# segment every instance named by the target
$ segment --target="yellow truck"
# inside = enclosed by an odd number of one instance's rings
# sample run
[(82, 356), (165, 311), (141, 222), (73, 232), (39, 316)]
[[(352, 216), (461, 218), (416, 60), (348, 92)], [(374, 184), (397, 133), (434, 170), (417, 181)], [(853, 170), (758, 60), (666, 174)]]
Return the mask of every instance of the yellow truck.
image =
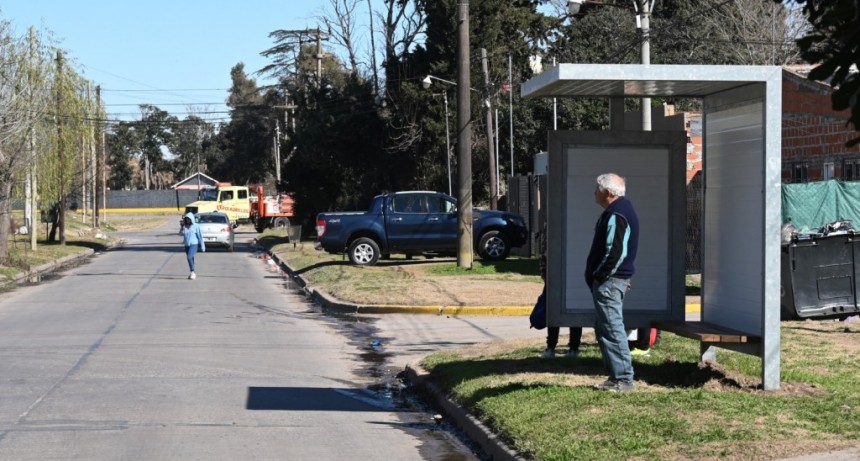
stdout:
[(253, 184), (246, 186), (234, 186), (228, 183), (219, 183), (216, 189), (202, 190), (199, 200), (187, 205), (184, 211), (193, 213), (218, 211), (227, 214), (234, 226), (249, 223), (253, 224), (258, 233), (268, 228), (286, 229), (290, 224), (289, 218), (294, 216), (294, 199), (288, 194), (279, 194), (272, 196), (265, 196), (263, 185)]

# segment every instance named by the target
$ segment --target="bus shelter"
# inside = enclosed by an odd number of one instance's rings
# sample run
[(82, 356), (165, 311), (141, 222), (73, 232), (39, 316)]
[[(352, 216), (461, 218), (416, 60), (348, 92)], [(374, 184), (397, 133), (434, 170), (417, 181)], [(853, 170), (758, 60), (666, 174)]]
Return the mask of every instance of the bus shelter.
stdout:
[(685, 320), (685, 169), (686, 136), (684, 132), (618, 130), (594, 132), (554, 131), (548, 135), (548, 256), (547, 295), (549, 324), (559, 326), (594, 326), (594, 307), (583, 273), (596, 219), (602, 210), (594, 201), (595, 176), (612, 171), (626, 178), (628, 196), (640, 217), (640, 240), (632, 291), (625, 297), (624, 314), (628, 329), (651, 325), (699, 340), (702, 360), (715, 361), (718, 347), (758, 356), (762, 361), (762, 385), (767, 391), (780, 388), (781, 88), (782, 70), (777, 66), (733, 66), (560, 64), (525, 82), (520, 92), (524, 98), (580, 97), (625, 98), (698, 98), (702, 100), (703, 146), (701, 317), (695, 322)]

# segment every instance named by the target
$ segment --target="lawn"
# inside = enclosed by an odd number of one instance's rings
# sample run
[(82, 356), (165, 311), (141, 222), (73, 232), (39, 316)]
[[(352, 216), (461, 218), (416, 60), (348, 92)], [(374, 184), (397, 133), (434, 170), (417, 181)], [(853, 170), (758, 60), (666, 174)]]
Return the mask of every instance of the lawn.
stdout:
[(780, 391), (760, 391), (760, 359), (747, 355), (719, 349), (717, 365), (698, 364), (698, 342), (664, 332), (662, 342), (652, 349), (652, 357), (634, 358), (637, 389), (625, 395), (594, 390), (592, 385), (606, 379), (599, 351), (590, 332), (585, 337), (580, 359), (538, 359), (544, 341), (517, 340), (489, 343), (428, 356), (422, 363), (435, 383), (449, 392), (451, 398), (469, 409), (527, 459), (546, 460), (767, 460), (855, 445), (860, 435), (860, 389), (856, 384), (860, 375), (859, 323), (831, 321), (784, 322), (782, 329), (782, 385)]
[[(37, 239), (36, 250), (30, 248), (30, 235), (10, 235), (8, 241), (8, 255), (4, 260), (0, 260), (0, 288), (22, 273), (26, 273), (39, 266), (65, 257), (84, 253), (91, 249), (101, 249), (119, 240), (110, 236), (108, 232), (137, 229), (147, 229), (162, 225), (170, 217), (158, 215), (135, 217), (112, 217), (101, 225), (101, 231), (91, 228), (89, 222), (83, 222), (80, 216), (69, 213), (66, 218), (65, 226), (66, 244), (60, 245), (58, 229), (55, 242), (47, 242), (49, 228), (44, 224), (36, 225), (35, 230)], [(23, 221), (21, 212), (13, 213), (13, 217), (18, 223)]]

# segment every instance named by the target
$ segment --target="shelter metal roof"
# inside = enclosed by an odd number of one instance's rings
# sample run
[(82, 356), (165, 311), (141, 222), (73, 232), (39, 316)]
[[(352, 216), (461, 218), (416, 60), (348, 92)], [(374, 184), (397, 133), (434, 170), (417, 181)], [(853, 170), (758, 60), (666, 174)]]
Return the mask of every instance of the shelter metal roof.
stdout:
[(651, 65), (622, 64), (560, 64), (526, 81), (521, 88), (521, 96), (528, 98), (555, 97), (702, 97), (751, 84), (762, 83), (772, 78), (780, 78), (781, 67), (777, 66)]

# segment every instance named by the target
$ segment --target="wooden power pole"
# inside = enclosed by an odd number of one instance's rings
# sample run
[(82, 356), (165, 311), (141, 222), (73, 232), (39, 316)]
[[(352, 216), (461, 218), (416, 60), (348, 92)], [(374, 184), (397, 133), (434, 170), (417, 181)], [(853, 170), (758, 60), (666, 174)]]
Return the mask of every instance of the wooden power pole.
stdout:
[(472, 192), (471, 137), (470, 70), (469, 51), (470, 47), (469, 26), (469, 0), (459, 0), (458, 7), (457, 87), (457, 122), (458, 136), (457, 149), (459, 166), (458, 173), (458, 251), (457, 255), (458, 267), (472, 269), (473, 263), (473, 225)]

